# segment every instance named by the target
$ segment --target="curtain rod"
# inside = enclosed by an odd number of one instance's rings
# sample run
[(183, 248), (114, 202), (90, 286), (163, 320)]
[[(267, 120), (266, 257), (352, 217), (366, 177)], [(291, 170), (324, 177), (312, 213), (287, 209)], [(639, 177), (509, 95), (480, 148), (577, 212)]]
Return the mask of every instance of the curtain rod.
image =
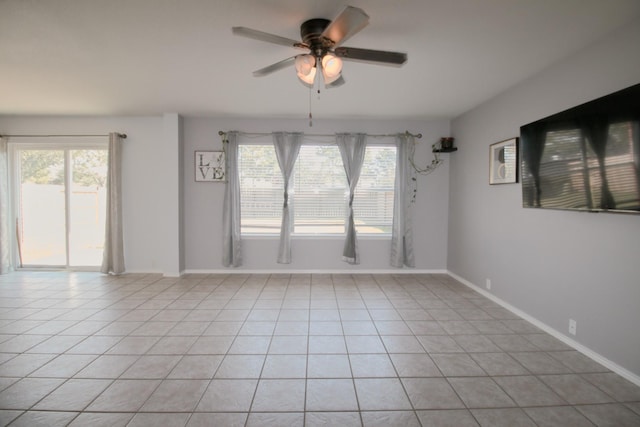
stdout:
[[(245, 135), (256, 136), (269, 136), (273, 133), (262, 133), (242, 132), (238, 132)], [(303, 132), (304, 136), (319, 137), (332, 137), (336, 134), (312, 134), (304, 133)], [(366, 134), (367, 136), (376, 137), (394, 137), (398, 134)], [(423, 137), (421, 133), (416, 134), (412, 134), (406, 130), (405, 134), (410, 135), (419, 139)], [(224, 131), (219, 131), (218, 134), (220, 136), (226, 135), (228, 133)]]
[[(60, 137), (108, 137), (110, 134), (83, 134), (85, 135), (77, 134), (63, 134), (55, 135), (57, 134), (37, 135), (4, 135), (0, 134), (0, 138), (6, 137), (9, 138), (9, 137), (13, 138), (18, 137), (18, 138), (23, 137), (39, 138)], [(127, 135), (124, 133), (117, 133), (118, 136), (123, 139), (127, 139)]]

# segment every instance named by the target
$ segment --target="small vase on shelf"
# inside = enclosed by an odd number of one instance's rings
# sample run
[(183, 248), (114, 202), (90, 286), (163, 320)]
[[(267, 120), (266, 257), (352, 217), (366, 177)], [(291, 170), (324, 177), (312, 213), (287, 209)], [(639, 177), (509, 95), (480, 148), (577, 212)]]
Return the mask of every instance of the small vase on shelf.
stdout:
[(440, 141), (441, 149), (444, 150), (449, 150), (453, 148), (454, 138), (452, 137), (442, 137)]
[(456, 151), (458, 149), (457, 148), (453, 146), (455, 138), (451, 137), (442, 137), (440, 140), (439, 144), (434, 144), (433, 151), (436, 152), (444, 152), (444, 153)]

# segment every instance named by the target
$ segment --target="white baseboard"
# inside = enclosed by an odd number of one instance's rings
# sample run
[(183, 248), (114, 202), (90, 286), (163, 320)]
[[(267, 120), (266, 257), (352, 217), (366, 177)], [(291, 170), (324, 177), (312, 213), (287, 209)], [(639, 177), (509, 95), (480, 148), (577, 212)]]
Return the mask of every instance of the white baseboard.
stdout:
[(334, 270), (322, 269), (260, 269), (228, 268), (228, 269), (210, 269), (203, 270), (195, 269), (185, 270), (182, 274), (351, 274), (355, 275), (360, 274), (392, 274), (396, 275), (407, 274), (448, 274), (448, 271), (444, 269), (436, 269), (432, 270), (426, 269), (413, 269), (409, 268), (387, 269), (336, 269)]
[(554, 337), (598, 363), (602, 365), (638, 386), (640, 386), (640, 376), (639, 376), (623, 367), (590, 349), (546, 324), (533, 317), (504, 301), (493, 294), (454, 273), (447, 271), (449, 275), (465, 285), (496, 303)]

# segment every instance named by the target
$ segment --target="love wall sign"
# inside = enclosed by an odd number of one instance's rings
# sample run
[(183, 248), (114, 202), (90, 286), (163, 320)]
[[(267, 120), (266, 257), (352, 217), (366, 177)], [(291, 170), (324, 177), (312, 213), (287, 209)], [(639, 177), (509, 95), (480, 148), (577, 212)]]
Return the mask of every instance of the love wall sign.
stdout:
[(195, 182), (225, 182), (226, 177), (225, 160), (225, 153), (222, 151), (195, 151)]

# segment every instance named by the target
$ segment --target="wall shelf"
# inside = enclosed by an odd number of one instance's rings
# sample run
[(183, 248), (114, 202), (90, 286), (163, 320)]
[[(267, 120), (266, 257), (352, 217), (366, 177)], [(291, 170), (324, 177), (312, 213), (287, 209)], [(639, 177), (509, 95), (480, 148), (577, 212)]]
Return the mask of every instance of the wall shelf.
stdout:
[(456, 147), (451, 147), (453, 148), (441, 149), (433, 149), (433, 153), (449, 153), (457, 151), (459, 149)]

